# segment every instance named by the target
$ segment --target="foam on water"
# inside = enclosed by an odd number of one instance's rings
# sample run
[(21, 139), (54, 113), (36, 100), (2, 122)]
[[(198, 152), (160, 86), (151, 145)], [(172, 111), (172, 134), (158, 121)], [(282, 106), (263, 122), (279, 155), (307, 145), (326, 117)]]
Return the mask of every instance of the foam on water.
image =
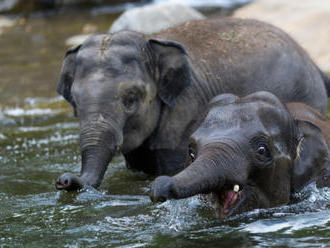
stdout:
[(297, 215), (287, 216), (284, 218), (280, 218), (275, 221), (274, 219), (264, 220), (259, 220), (249, 224), (245, 226), (242, 230), (247, 231), (251, 233), (270, 233), (274, 232), (283, 231), (282, 233), (290, 234), (295, 231), (304, 229), (309, 228), (315, 226), (321, 226), (330, 223), (330, 209), (323, 212), (322, 216), (319, 215), (319, 213), (309, 213)]
[(20, 106), (10, 107), (9, 106), (1, 108), (0, 105), (0, 120), (13, 117), (15, 118), (20, 117), (32, 116), (53, 115), (67, 111), (67, 109), (62, 109), (61, 105), (64, 101), (62, 97), (58, 97), (48, 98), (38, 97), (32, 98), (32, 97), (24, 99), (24, 103)]
[(64, 100), (65, 99), (61, 96), (57, 96), (57, 97), (50, 98), (40, 97), (28, 97), (24, 99), (24, 103), (29, 105), (34, 106), (41, 104), (48, 103), (56, 103)]
[[(291, 234), (294, 232), (316, 226), (325, 226), (330, 224), (330, 188), (324, 188), (318, 189), (314, 183), (307, 186), (299, 195), (307, 195), (307, 198), (293, 205), (288, 205), (270, 209), (255, 210), (245, 214), (256, 221), (246, 225), (242, 225), (242, 231), (246, 231), (252, 233), (271, 233), (280, 231), (285, 234)], [(261, 217), (266, 219), (257, 220)]]
[(30, 116), (47, 115), (56, 114), (60, 112), (61, 111), (47, 108), (43, 109), (39, 108), (32, 109), (14, 108), (9, 108), (11, 109), (6, 109), (4, 110), (4, 114), (14, 117), (26, 116)]
[(66, 123), (58, 123), (53, 125), (43, 126), (23, 126), (18, 128), (18, 130), (24, 133), (27, 132), (33, 132), (46, 131), (53, 130), (70, 129), (77, 129), (79, 128), (79, 124), (76, 122), (68, 122)]
[[(320, 210), (313, 212), (294, 213), (293, 207), (290, 212), (284, 207), (254, 211), (241, 215), (236, 221), (241, 224), (234, 226), (235, 218), (231, 218), (224, 220), (219, 220), (212, 218), (207, 218), (199, 211), (205, 207), (198, 196), (176, 201), (172, 200), (159, 204), (151, 204), (146, 195), (110, 195), (105, 191), (90, 188), (76, 194), (69, 194), (65, 192), (52, 192), (34, 195), (27, 195), (15, 201), (13, 205), (16, 209), (11, 217), (19, 223), (23, 220), (34, 222), (36, 226), (18, 224), (17, 228), (27, 234), (42, 232), (38, 227), (41, 223), (48, 226), (43, 232), (51, 233), (75, 240), (81, 245), (89, 246), (107, 244), (116, 247), (153, 247), (158, 238), (168, 240), (167, 243), (177, 245), (177, 241), (186, 244), (193, 243), (201, 239), (212, 240), (213, 244), (218, 239), (223, 241), (227, 235), (238, 238), (248, 233), (265, 246), (274, 244), (262, 236), (279, 232), (283, 235), (294, 235), (298, 231), (329, 225), (330, 221), (330, 209)], [(305, 204), (315, 207), (315, 203), (329, 199), (329, 189), (318, 190), (312, 186), (308, 188), (310, 195), (299, 204)], [(317, 199), (310, 201), (314, 195), (318, 195)], [(248, 215), (248, 224), (245, 220)], [(67, 245), (72, 241), (67, 241)], [(292, 244), (296, 242), (291, 240)]]
[(199, 196), (195, 196), (186, 199), (176, 200), (170, 200), (160, 204), (153, 205), (152, 215), (156, 218), (157, 222), (155, 226), (161, 233), (166, 234), (179, 234), (188, 230), (191, 229), (192, 226), (197, 225), (204, 221), (198, 214), (198, 209), (203, 206), (202, 202), (200, 200)]
[(4, 111), (3, 113), (2, 109), (0, 105), (0, 127), (2, 126), (14, 124), (15, 122), (15, 121), (7, 116), (5, 116)]
[(53, 143), (58, 142), (71, 141), (75, 141), (75, 143), (78, 139), (79, 137), (78, 133), (77, 135), (69, 135), (63, 136), (58, 133), (54, 133), (56, 134), (47, 138), (41, 139), (32, 139), (28, 140), (29, 145), (37, 145)]

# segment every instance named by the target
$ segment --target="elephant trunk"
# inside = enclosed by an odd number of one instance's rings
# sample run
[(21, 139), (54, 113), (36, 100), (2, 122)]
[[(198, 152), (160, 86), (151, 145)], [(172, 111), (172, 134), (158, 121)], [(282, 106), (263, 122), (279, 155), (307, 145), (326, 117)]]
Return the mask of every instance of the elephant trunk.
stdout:
[(103, 179), (106, 170), (115, 153), (115, 149), (108, 150), (101, 146), (92, 146), (85, 149), (82, 153), (82, 165), (81, 174), (80, 178), (81, 178), (83, 184), (91, 186), (97, 188), (101, 183)]
[(101, 184), (103, 178), (108, 165), (114, 156), (120, 149), (123, 142), (123, 135), (119, 125), (112, 121), (105, 120), (100, 114), (99, 117), (90, 121), (81, 123), (80, 139), (80, 143), (82, 154), (82, 164), (80, 177), (67, 172), (57, 179), (55, 187), (59, 190), (64, 190), (71, 191), (80, 189), (85, 185), (89, 185), (96, 188)]
[(219, 149), (211, 149), (202, 154), (190, 165), (185, 169), (173, 177), (163, 176), (156, 178), (154, 182), (151, 184), (150, 197), (153, 202), (162, 201), (169, 199), (180, 199), (189, 197), (198, 194), (204, 194), (219, 190), (228, 183), (237, 182), (244, 182), (247, 178), (247, 166), (246, 160), (242, 159), (241, 154), (226, 151)]
[(151, 185), (150, 197), (153, 202), (162, 201), (169, 199), (180, 199), (189, 197), (197, 194), (204, 193), (209, 193), (212, 189), (223, 186), (225, 182), (225, 175), (217, 173), (216, 169), (212, 161), (207, 159), (199, 158), (193, 163), (188, 167), (173, 177), (163, 176), (158, 177)]

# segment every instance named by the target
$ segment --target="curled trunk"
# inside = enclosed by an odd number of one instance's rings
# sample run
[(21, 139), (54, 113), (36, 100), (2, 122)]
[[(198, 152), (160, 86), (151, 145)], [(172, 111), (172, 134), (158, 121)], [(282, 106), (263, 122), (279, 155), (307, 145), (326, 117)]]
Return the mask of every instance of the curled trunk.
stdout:
[(91, 121), (81, 123), (80, 142), (82, 153), (82, 164), (80, 177), (67, 172), (58, 178), (55, 185), (57, 189), (70, 191), (79, 189), (83, 187), (83, 185), (89, 185), (97, 188), (101, 183), (109, 163), (115, 154), (119, 151), (123, 141), (122, 132), (119, 125), (115, 122), (111, 122), (103, 118), (101, 115)]
[(151, 185), (150, 197), (153, 202), (158, 201), (163, 201), (169, 199), (179, 199), (189, 197), (198, 194), (210, 193), (210, 192), (219, 190), (224, 187), (226, 183), (238, 183), (247, 181), (248, 170), (247, 161), (243, 154), (237, 151), (239, 149), (233, 150), (229, 145), (222, 145), (219, 147), (214, 147), (204, 150), (200, 156), (191, 164), (185, 169), (173, 177), (162, 176), (157, 178)]
[(175, 185), (175, 198), (184, 198), (198, 194), (203, 193), (208, 193), (215, 188), (224, 186), (225, 180), (225, 173), (219, 173), (219, 170), (217, 170), (217, 166), (213, 160), (201, 157), (184, 170), (178, 174), (173, 177), (173, 181)]
[(82, 159), (81, 178), (85, 184), (90, 185), (94, 187), (98, 187), (101, 183), (108, 165), (112, 159), (115, 154), (119, 151), (123, 141), (122, 131), (121, 130), (116, 122), (107, 120), (101, 115), (94, 121), (90, 121), (87, 123), (82, 123), (81, 126), (80, 139), (80, 143), (82, 154)]
[(204, 193), (208, 193), (215, 188), (224, 186), (225, 180), (225, 174), (220, 173), (216, 170), (216, 166), (211, 160), (207, 159), (199, 158), (187, 168), (176, 175), (172, 177), (164, 176), (159, 177), (152, 183), (151, 188), (150, 196), (153, 202), (160, 201), (164, 201), (168, 199), (179, 199), (189, 197), (197, 194)]

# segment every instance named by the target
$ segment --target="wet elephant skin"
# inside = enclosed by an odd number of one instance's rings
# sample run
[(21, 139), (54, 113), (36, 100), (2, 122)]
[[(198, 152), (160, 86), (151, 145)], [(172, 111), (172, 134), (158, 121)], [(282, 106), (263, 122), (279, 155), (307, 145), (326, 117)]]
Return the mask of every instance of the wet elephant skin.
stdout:
[(211, 98), (221, 93), (231, 93), (242, 96), (260, 90), (267, 90), (274, 93), (284, 102), (292, 101), (305, 102), (325, 114), (327, 105), (327, 89), (330, 81), (317, 67), (308, 56), (287, 34), (272, 26), (258, 21), (225, 18), (217, 20), (194, 21), (148, 36), (129, 31), (124, 31), (112, 34), (93, 35), (81, 45), (68, 50), (65, 57), (57, 90), (72, 105), (80, 123), (80, 143), (82, 162), (80, 177), (69, 173), (63, 174), (56, 182), (56, 189), (76, 190), (85, 185), (96, 187), (100, 185), (108, 165), (114, 155), (120, 152), (124, 155), (128, 167), (156, 175), (171, 175), (183, 169), (189, 137), (198, 125), (197, 121)]
[(326, 117), (311, 107), (302, 103), (289, 103), (285, 105), (274, 95), (268, 92), (256, 92), (241, 98), (231, 94), (222, 94), (211, 100), (207, 113), (199, 128), (191, 135), (188, 153), (187, 167), (175, 176), (159, 176), (151, 185), (151, 199), (155, 202), (170, 199), (180, 199), (199, 194), (206, 194), (205, 198), (216, 211), (217, 216), (224, 217), (258, 208), (269, 208), (289, 203), (292, 195), (311, 182), (316, 182), (317, 187), (330, 186), (329, 139), (330, 122)]

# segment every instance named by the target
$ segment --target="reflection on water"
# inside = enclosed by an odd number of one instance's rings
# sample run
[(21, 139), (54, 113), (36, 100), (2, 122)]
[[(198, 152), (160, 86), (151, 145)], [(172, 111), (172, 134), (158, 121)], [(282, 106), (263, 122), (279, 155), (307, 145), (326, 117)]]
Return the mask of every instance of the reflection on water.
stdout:
[(107, 30), (112, 17), (106, 16), (90, 16), (81, 12), (73, 17), (64, 14), (30, 18), (0, 37), (0, 90), (1, 94), (0, 119), (0, 247), (148, 247), (247, 247), (251, 246), (264, 247), (275, 246), (290, 247), (294, 246), (313, 247), (325, 247), (330, 245), (330, 189), (317, 190), (313, 184), (296, 196), (297, 200), (295, 204), (266, 210), (257, 210), (224, 220), (215, 219), (212, 212), (204, 206), (198, 197), (177, 201), (170, 201), (155, 205), (151, 204), (146, 194), (151, 177), (127, 170), (120, 156), (110, 165), (100, 190), (85, 189), (78, 193), (56, 192), (54, 182), (58, 175), (66, 171), (79, 173), (80, 156), (78, 142), (78, 124), (69, 105), (56, 95), (55, 90), (61, 62), (65, 50), (64, 41), (68, 36), (79, 33), (84, 23), (90, 22), (98, 26), (100, 31)]

